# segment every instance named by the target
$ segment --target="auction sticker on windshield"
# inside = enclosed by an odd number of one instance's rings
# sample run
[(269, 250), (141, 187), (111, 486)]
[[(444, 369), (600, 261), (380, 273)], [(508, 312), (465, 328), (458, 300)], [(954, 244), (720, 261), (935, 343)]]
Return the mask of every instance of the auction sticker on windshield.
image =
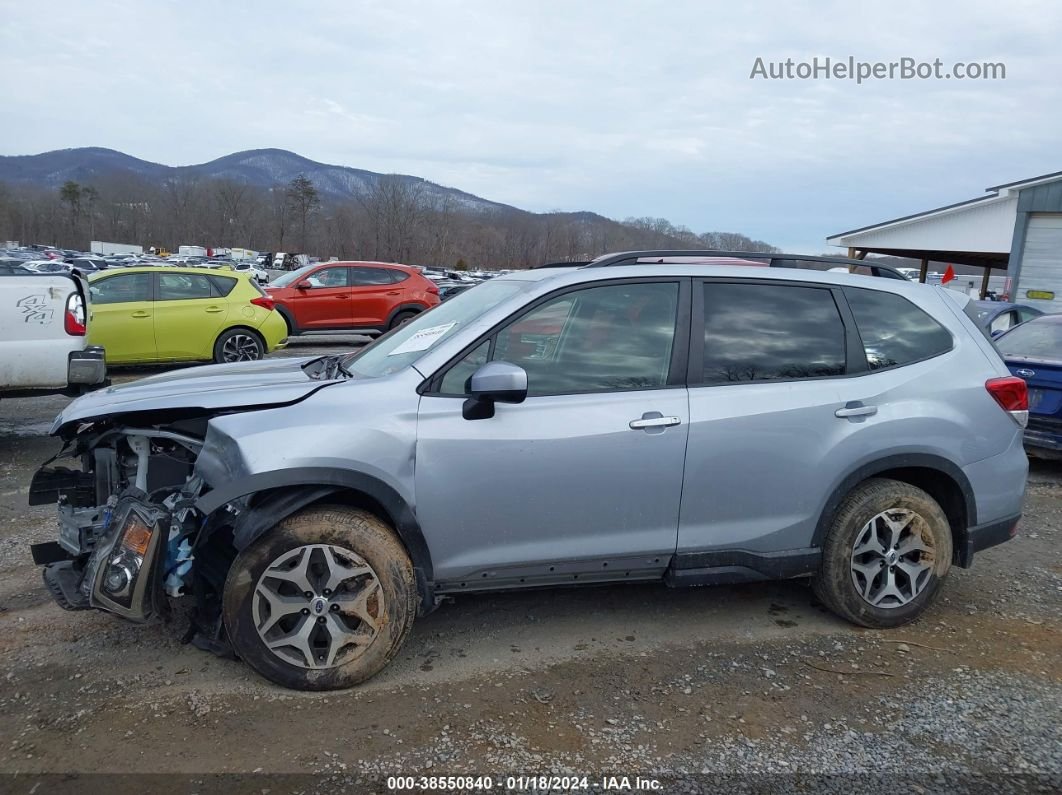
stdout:
[(456, 325), (456, 321), (432, 327), (418, 331), (407, 340), (398, 346), (387, 355), (392, 356), (426, 350)]

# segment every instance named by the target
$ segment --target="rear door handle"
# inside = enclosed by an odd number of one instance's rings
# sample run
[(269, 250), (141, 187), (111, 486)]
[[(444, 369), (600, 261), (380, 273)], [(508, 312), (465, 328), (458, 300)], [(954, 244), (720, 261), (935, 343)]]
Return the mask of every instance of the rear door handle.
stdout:
[(386, 294), (394, 296), (395, 295), (399, 295), (401, 291), (396, 291), (390, 291)]
[(835, 416), (839, 418), (844, 418), (863, 417), (875, 415), (878, 410), (876, 406), (862, 404), (860, 401), (849, 401), (846, 406), (835, 411)]
[(211, 306), (204, 310), (209, 313), (218, 313), (224, 311), (221, 307)]
[(633, 420), (628, 424), (630, 428), (636, 430), (652, 428), (661, 428), (679, 425), (681, 421), (679, 417), (675, 416), (662, 416), (657, 412), (647, 412), (641, 419)]

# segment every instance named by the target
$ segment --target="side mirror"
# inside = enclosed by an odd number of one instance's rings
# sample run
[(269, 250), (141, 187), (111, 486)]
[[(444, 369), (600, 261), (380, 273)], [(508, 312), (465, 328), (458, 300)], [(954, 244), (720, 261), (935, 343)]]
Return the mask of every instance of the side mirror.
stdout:
[(296, 289), (301, 290), (307, 290), (310, 286), (306, 280), (303, 280), (298, 282), (295, 286)]
[(521, 367), (503, 361), (487, 362), (474, 372), (470, 379), (469, 388), (470, 396), (463, 405), (462, 413), (464, 418), (468, 420), (486, 419), (494, 416), (496, 403), (522, 403), (527, 395), (527, 374)]

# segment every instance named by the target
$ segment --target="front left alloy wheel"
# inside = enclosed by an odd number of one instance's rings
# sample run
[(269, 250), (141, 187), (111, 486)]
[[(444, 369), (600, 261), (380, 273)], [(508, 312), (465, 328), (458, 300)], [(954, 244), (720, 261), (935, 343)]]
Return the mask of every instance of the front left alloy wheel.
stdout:
[(224, 621), (230, 640), (239, 655), (268, 679), (287, 687), (306, 690), (338, 689), (355, 685), (380, 671), (400, 648), (412, 627), (417, 601), (412, 565), (400, 541), (386, 524), (370, 513), (341, 506), (312, 508), (283, 521), (236, 557), (227, 579), (223, 602)]

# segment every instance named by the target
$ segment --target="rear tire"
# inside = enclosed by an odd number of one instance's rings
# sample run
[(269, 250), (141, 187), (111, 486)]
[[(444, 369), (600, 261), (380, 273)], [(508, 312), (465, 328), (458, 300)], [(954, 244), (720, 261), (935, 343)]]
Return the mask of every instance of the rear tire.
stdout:
[(415, 310), (403, 310), (405, 311), (398, 312), (392, 319), (388, 327), (389, 330), (394, 329), (413, 319), (419, 312)]
[(218, 337), (214, 347), (214, 362), (219, 363), (231, 363), (245, 361), (254, 361), (262, 359), (265, 354), (265, 345), (263, 340), (256, 332), (243, 328), (228, 329)]
[(286, 519), (237, 556), (228, 574), (223, 595), (223, 619), (230, 640), (238, 655), (270, 681), (297, 690), (329, 690), (351, 687), (375, 675), (395, 656), (409, 635), (417, 610), (417, 593), (412, 564), (402, 544), (385, 522), (368, 512), (341, 506), (314, 507)]
[(951, 565), (953, 544), (949, 522), (939, 504), (923, 490), (899, 481), (879, 478), (865, 481), (848, 494), (838, 509), (826, 534), (820, 571), (813, 581), (813, 588), (819, 600), (838, 615), (853, 623), (870, 628), (888, 628), (900, 626), (916, 619), (935, 599)]

